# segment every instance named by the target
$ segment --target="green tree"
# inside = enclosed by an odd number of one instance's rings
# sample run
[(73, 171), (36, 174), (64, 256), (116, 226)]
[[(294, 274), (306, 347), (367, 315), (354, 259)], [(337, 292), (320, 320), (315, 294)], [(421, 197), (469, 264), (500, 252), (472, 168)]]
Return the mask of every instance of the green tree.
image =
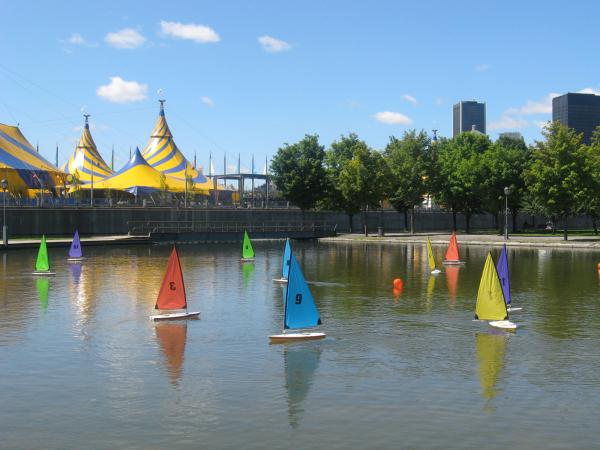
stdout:
[(338, 141), (334, 141), (326, 152), (325, 159), (325, 166), (328, 180), (327, 187), (327, 193), (323, 200), (322, 205), (325, 208), (339, 211), (343, 211), (348, 215), (350, 228), (351, 233), (352, 229), (353, 216), (361, 210), (361, 204), (357, 199), (352, 197), (348, 198), (343, 195), (340, 186), (340, 176), (343, 170), (352, 159), (358, 150), (369, 150), (367, 145), (364, 141), (360, 140), (356, 134), (351, 133), (347, 136), (341, 136)]
[(417, 133), (415, 129), (404, 133), (401, 139), (392, 136), (384, 151), (385, 156), (392, 176), (390, 186), (390, 202), (398, 212), (411, 211), (410, 229), (411, 235), (415, 233), (414, 209), (423, 202), (424, 197), (427, 192), (427, 151), (431, 143), (427, 134), (423, 131)]
[(324, 197), (327, 186), (327, 182), (324, 164), (324, 147), (319, 144), (317, 134), (307, 135), (300, 141), (294, 144), (286, 144), (278, 150), (271, 163), (271, 169), (273, 176), (273, 181), (285, 199), (296, 205), (303, 211), (313, 208), (317, 202)]
[(441, 139), (435, 146), (435, 163), (429, 167), (432, 189), (436, 202), (453, 212), (453, 226), (456, 231), (456, 214), (461, 213), (465, 216), (466, 222), (465, 232), (470, 233), (470, 220), (473, 214), (482, 209), (484, 193), (483, 184), (486, 176), (482, 160), (483, 153), (491, 146), (491, 142), (487, 136), (477, 132), (465, 132), (452, 139)]
[(482, 162), (485, 172), (483, 183), (484, 192), (483, 209), (496, 216), (500, 234), (503, 221), (498, 220), (505, 208), (504, 188), (509, 187), (508, 204), (509, 208), (512, 213), (512, 226), (514, 231), (516, 227), (516, 220), (525, 191), (525, 185), (523, 177), (523, 172), (528, 166), (530, 158), (530, 151), (522, 138), (518, 139), (502, 136), (482, 153)]
[(587, 150), (587, 161), (586, 168), (588, 172), (588, 191), (583, 200), (582, 211), (591, 217), (595, 235), (598, 235), (598, 222), (600, 218), (600, 127), (597, 127), (592, 137), (591, 143)]
[(582, 143), (582, 135), (560, 123), (556, 121), (548, 124), (543, 132), (545, 140), (536, 142), (532, 154), (532, 160), (530, 168), (525, 171), (525, 181), (528, 188), (539, 204), (551, 215), (562, 219), (564, 224), (564, 239), (568, 240), (568, 218), (581, 209), (589, 192), (589, 178), (586, 166), (588, 159), (588, 150)]
[(339, 188), (342, 195), (347, 201), (356, 201), (360, 206), (363, 212), (363, 219), (365, 236), (368, 236), (368, 228), (366, 212), (368, 207), (379, 207), (380, 204), (387, 195), (389, 191), (390, 172), (386, 162), (381, 153), (367, 148), (358, 148), (355, 152), (351, 160), (346, 163), (341, 171), (339, 179)]

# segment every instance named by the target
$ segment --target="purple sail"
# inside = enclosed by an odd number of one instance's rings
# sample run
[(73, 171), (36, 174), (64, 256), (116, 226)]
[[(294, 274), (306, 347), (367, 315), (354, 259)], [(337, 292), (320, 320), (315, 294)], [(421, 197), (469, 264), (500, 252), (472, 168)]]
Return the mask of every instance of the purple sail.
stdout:
[(74, 236), (69, 252), (69, 258), (82, 258), (82, 250), (79, 235), (77, 230), (76, 229)]
[(510, 289), (509, 272), (508, 265), (507, 252), (506, 245), (504, 245), (499, 258), (497, 265), (497, 270), (503, 291), (506, 304), (510, 306), (511, 300), (510, 293)]

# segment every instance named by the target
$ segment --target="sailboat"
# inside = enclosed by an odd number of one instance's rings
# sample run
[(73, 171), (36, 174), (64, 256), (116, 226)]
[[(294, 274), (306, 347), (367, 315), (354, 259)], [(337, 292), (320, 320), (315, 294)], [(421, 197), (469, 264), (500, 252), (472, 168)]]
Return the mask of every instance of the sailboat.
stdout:
[(460, 264), (464, 264), (464, 262), (460, 260), (456, 232), (453, 232), (451, 236), (449, 244), (443, 264), (446, 265)]
[(46, 243), (45, 235), (43, 235), (38, 252), (35, 268), (34, 272), (31, 273), (34, 275), (55, 275), (55, 273), (50, 271), (49, 261)]
[(254, 262), (254, 251), (250, 240), (247, 231), (244, 231), (242, 254), (241, 262)]
[(78, 232), (78, 230), (76, 230), (70, 247), (68, 256), (67, 261), (77, 262), (83, 260), (83, 256), (81, 244)]
[(520, 307), (512, 307), (511, 304), (510, 283), (509, 276), (508, 261), (506, 245), (504, 245), (499, 258), (497, 265), (497, 271), (499, 276), (503, 291), (507, 307), (507, 312), (513, 312), (520, 311), (523, 309)]
[(438, 274), (442, 271), (436, 268), (436, 264), (435, 259), (433, 253), (432, 246), (429, 237), (427, 237), (427, 245), (428, 261), (431, 272), (431, 274)]
[(282, 264), (282, 274), (281, 278), (273, 279), (274, 282), (279, 283), (288, 283), (288, 278), (290, 266), (291, 245), (289, 237), (286, 240)]
[(176, 248), (174, 246), (167, 265), (167, 269), (156, 301), (155, 308), (160, 311), (173, 311), (150, 316), (151, 320), (169, 320), (195, 318), (199, 316), (200, 312), (188, 312), (184, 282), (178, 255)]
[[(287, 286), (284, 299), (284, 329), (282, 334), (274, 335), (269, 336), (270, 341), (274, 343), (302, 340), (312, 340), (325, 338), (326, 334), (322, 332), (311, 332), (302, 330), (314, 327), (321, 324), (320, 316), (309, 288), (293, 252), (290, 253), (290, 266)], [(287, 330), (301, 330), (296, 332), (288, 333)]]
[(488, 252), (481, 279), (478, 292), (475, 313), (475, 319), (488, 321), (489, 325), (499, 328), (509, 330), (515, 330), (518, 326), (509, 320), (504, 295), (500, 281), (491, 253)]

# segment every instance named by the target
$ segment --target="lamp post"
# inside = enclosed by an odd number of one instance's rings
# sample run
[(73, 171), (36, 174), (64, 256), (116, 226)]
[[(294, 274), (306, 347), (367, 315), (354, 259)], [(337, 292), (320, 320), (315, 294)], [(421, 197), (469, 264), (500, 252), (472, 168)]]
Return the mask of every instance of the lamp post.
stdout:
[(8, 242), (8, 228), (6, 222), (6, 194), (8, 186), (8, 182), (5, 178), (0, 181), (0, 186), (3, 191), (3, 225), (2, 230), (3, 242), (3, 246), (7, 248)]
[(505, 231), (504, 236), (505, 240), (508, 240), (508, 215), (509, 211), (508, 206), (508, 196), (510, 192), (509, 186), (504, 188), (505, 200)]

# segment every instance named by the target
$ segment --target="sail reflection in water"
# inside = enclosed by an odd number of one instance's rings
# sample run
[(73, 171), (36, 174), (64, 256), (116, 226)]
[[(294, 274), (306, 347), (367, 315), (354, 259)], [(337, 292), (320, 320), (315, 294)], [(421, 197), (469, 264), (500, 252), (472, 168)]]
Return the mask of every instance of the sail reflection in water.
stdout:
[[(508, 336), (505, 332), (499, 331), (491, 330), (487, 332), (476, 333), (476, 351), (479, 368), (479, 374), (481, 389), (481, 395), (489, 402), (497, 395), (497, 384), (500, 378), (503, 367)], [(488, 402), (484, 410), (489, 408)]]
[(284, 347), (284, 357), (286, 384), (288, 407), (288, 419), (291, 426), (295, 428), (299, 425), (300, 417), (304, 410), (303, 403), (309, 392), (314, 376), (319, 364), (321, 349), (317, 346), (300, 346)]
[(169, 376), (170, 382), (174, 385), (178, 385), (182, 375), (187, 333), (187, 321), (179, 321), (175, 322), (157, 322), (155, 326), (156, 337), (162, 352), (165, 358), (165, 365)]
[(445, 273), (446, 277), (446, 281), (450, 300), (454, 303), (457, 297), (458, 284), (460, 267), (458, 266), (446, 266)]
[(248, 287), (249, 284), (251, 280), (254, 269), (254, 264), (243, 264), (242, 267), (242, 273), (243, 277), (244, 287)]
[(36, 278), (36, 287), (40, 303), (41, 306), (44, 310), (48, 308), (49, 282), (50, 281), (46, 278)]

